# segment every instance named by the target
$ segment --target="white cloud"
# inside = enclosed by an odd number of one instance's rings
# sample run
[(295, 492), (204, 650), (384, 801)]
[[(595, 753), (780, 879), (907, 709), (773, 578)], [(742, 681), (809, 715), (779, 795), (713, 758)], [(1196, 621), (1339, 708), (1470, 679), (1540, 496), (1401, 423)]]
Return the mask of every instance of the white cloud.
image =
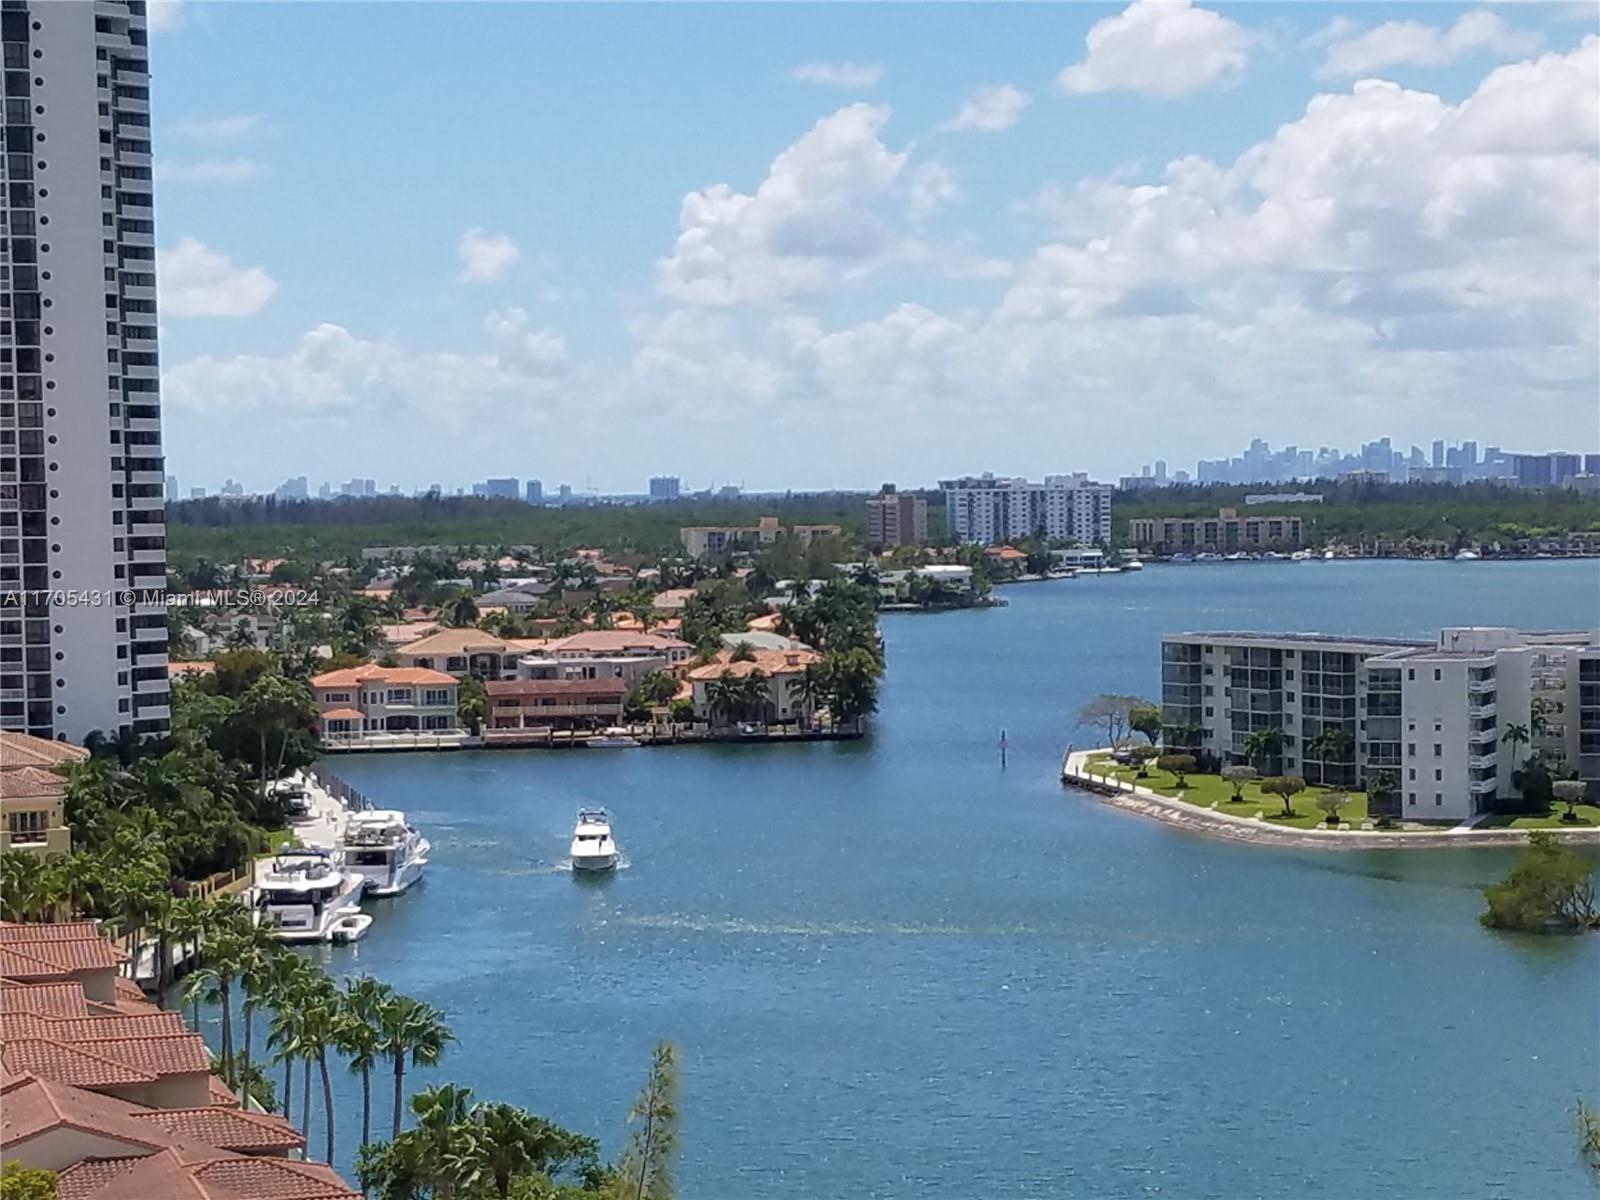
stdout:
[(873, 64), (813, 62), (795, 67), (790, 73), (790, 78), (795, 81), (856, 91), (874, 88), (881, 81), (885, 73), (881, 65)]
[(1258, 35), (1213, 11), (1193, 6), (1190, 0), (1135, 0), (1120, 14), (1097, 21), (1086, 36), (1087, 52), (1083, 60), (1064, 69), (1057, 78), (1057, 87), (1066, 94), (1127, 90), (1164, 98), (1183, 96), (1212, 85), (1236, 80), (1246, 66), (1250, 49), (1260, 40)]
[(931, 160), (918, 166), (911, 174), (909, 202), (909, 211), (914, 221), (924, 221), (960, 198), (960, 191), (955, 171), (940, 160)]
[(214, 316), (233, 317), (250, 316), (260, 311), (276, 292), (278, 284), (260, 267), (237, 268), (228, 257), (192, 237), (184, 237), (171, 249), (157, 250), (157, 267), (160, 307), (164, 316)]
[(891, 111), (887, 106), (856, 103), (827, 116), (778, 156), (754, 193), (740, 193), (724, 182), (687, 195), (681, 207), (678, 238), (671, 255), (658, 261), (658, 288), (669, 297), (695, 304), (771, 303), (818, 291), (839, 280), (857, 277), (881, 263), (894, 244), (893, 234), (873, 206), (896, 185), (908, 156), (888, 150), (878, 136)]
[(1326, 76), (1349, 76), (1364, 75), (1398, 65), (1437, 67), (1447, 65), (1471, 54), (1484, 54), (1507, 58), (1519, 57), (1536, 50), (1541, 39), (1531, 33), (1511, 29), (1496, 13), (1478, 10), (1463, 15), (1449, 28), (1432, 27), (1413, 20), (1389, 21), (1358, 35), (1347, 28), (1328, 45), (1326, 59), (1318, 74)]
[(172, 124), (169, 131), (173, 136), (187, 140), (217, 143), (236, 141), (246, 137), (263, 127), (264, 119), (261, 114), (234, 114), (228, 115), (204, 117), (198, 116), (182, 118)]
[(520, 250), (509, 236), (501, 234), (490, 234), (481, 228), (473, 227), (463, 234), (458, 247), (458, 251), (462, 264), (461, 280), (473, 282), (491, 282), (499, 280), (520, 259)]
[(178, 28), (183, 24), (185, 16), (183, 0), (147, 0), (147, 23), (150, 30), (156, 32), (163, 32)]
[(260, 161), (244, 158), (227, 160), (205, 160), (189, 163), (161, 162), (154, 170), (156, 182), (179, 183), (241, 183), (260, 178), (269, 173), (269, 167)]
[(505, 346), (509, 360), (537, 375), (556, 376), (565, 372), (568, 366), (568, 354), (564, 337), (549, 327), (532, 328), (528, 313), (518, 306), (490, 313), (485, 322), (486, 329)]
[(974, 92), (951, 119), (943, 123), (940, 128), (946, 131), (959, 131), (968, 130), (994, 132), (1005, 130), (1014, 125), (1031, 100), (1026, 94), (1013, 85), (982, 86)]

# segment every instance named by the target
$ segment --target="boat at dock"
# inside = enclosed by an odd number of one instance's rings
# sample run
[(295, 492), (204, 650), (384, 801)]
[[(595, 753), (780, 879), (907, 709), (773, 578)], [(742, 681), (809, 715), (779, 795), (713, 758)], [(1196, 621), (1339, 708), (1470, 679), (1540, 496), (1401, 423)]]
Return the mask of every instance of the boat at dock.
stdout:
[(619, 852), (613, 836), (608, 812), (603, 808), (579, 810), (570, 847), (571, 864), (574, 872), (599, 872), (613, 870), (618, 863)]
[(334, 929), (342, 920), (359, 912), (359, 900), (367, 884), (363, 876), (344, 870), (331, 852), (311, 849), (280, 852), (257, 882), (257, 904), (260, 922), (279, 940), (287, 942), (328, 942), (334, 939)]
[(337, 943), (351, 943), (361, 939), (373, 923), (373, 918), (366, 913), (355, 912), (340, 918), (333, 926), (331, 932), (331, 940)]
[(429, 841), (410, 825), (402, 811), (382, 809), (350, 812), (339, 844), (345, 870), (364, 878), (368, 892), (375, 896), (392, 896), (404, 892), (421, 879), (430, 849)]

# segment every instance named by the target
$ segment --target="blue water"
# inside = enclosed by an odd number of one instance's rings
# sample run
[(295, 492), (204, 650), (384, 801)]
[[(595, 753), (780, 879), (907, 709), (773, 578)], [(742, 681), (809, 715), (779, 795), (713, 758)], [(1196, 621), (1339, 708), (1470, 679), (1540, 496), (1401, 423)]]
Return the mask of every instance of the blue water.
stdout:
[[(683, 1061), (683, 1195), (700, 1199), (893, 1197), (1574, 1197), (1592, 1194), (1576, 1162), (1569, 1109), (1579, 1094), (1600, 1100), (1600, 940), (1496, 937), (1477, 926), (1481, 885), (1503, 874), (1511, 856), (1498, 852), (1311, 854), (1214, 843), (1105, 808), (1055, 780), (1077, 706), (1099, 691), (1158, 693), (1158, 636), (1174, 629), (1288, 629), (1431, 636), (1441, 624), (1600, 625), (1600, 563), (1374, 563), (1153, 566), (1140, 574), (1011, 587), (1006, 609), (884, 618), (889, 665), (875, 737), (858, 744), (377, 756), (329, 764), (379, 803), (407, 809), (435, 843), (427, 882), (411, 895), (367, 906), (378, 920), (362, 945), (322, 953), (333, 970), (367, 970), (442, 1007), (460, 1040), (437, 1075), (596, 1135), (614, 1153), (654, 1042), (676, 1041)], [(610, 805), (629, 865), (609, 880), (582, 880), (561, 869), (574, 810), (594, 801)], [(338, 1079), (345, 1130), (358, 1122), (358, 1086)]]

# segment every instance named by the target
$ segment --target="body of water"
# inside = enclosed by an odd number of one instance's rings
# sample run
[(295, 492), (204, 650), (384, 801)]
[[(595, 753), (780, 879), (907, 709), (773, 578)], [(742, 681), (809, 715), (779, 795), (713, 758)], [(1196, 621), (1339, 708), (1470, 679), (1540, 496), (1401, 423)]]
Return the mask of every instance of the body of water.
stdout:
[[(620, 1148), (625, 1115), (659, 1038), (679, 1044), (683, 1079), (682, 1194), (700, 1200), (902, 1197), (1560, 1197), (1590, 1194), (1575, 1157), (1571, 1105), (1600, 1091), (1600, 939), (1498, 937), (1478, 927), (1479, 887), (1505, 873), (1509, 852), (1315, 854), (1215, 843), (1108, 809), (1056, 781), (1075, 710), (1098, 691), (1159, 694), (1159, 635), (1182, 629), (1296, 630), (1430, 636), (1445, 623), (1576, 629), (1600, 624), (1600, 564), (1354, 562), (1151, 567), (1137, 574), (1011, 587), (1005, 609), (884, 618), (889, 664), (875, 736), (860, 743), (372, 756), (328, 764), (381, 805), (404, 808), (435, 845), (426, 882), (407, 897), (367, 904), (377, 923), (361, 945), (320, 952), (335, 972), (368, 971), (443, 1008), (460, 1040), (434, 1078), (525, 1106)], [(563, 866), (574, 811), (595, 802), (610, 806), (628, 866), (608, 879), (575, 878)], [(358, 1083), (338, 1079), (345, 1131), (358, 1121)], [(377, 1127), (387, 1124), (386, 1088), (378, 1087)]]

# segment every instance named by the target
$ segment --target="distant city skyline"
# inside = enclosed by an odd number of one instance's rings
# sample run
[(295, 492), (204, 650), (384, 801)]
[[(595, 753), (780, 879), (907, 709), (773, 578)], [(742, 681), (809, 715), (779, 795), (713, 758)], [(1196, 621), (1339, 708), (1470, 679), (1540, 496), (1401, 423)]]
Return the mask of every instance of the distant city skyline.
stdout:
[[(1600, 46), (1593, 5), (1432, 5), (1396, 17), (1388, 7), (1135, 1), (1131, 4), (1013, 5), (991, 22), (956, 4), (918, 7), (914, 39), (899, 6), (631, 6), (623, 38), (614, 6), (494, 5), (162, 5), (151, 44), (166, 469), (182, 477), (267, 491), (285, 478), (370, 476), (403, 487), (526, 475), (630, 493), (653, 473), (741, 480), (747, 488), (873, 488), (886, 479), (935, 480), (989, 467), (1032, 478), (1065, 468), (1113, 481), (1144, 460), (1231, 456), (1254, 435), (1315, 446), (1380, 428), (1405, 448), (1450, 425), (1505, 448), (1554, 448), (1592, 426), (1600, 373), (1600, 200), (1596, 187)], [(443, 61), (459, 66), (449, 87), (418, 89), (416, 79)], [(293, 89), (261, 62), (299, 63)], [(369, 53), (380, 20), (386, 53)]]

